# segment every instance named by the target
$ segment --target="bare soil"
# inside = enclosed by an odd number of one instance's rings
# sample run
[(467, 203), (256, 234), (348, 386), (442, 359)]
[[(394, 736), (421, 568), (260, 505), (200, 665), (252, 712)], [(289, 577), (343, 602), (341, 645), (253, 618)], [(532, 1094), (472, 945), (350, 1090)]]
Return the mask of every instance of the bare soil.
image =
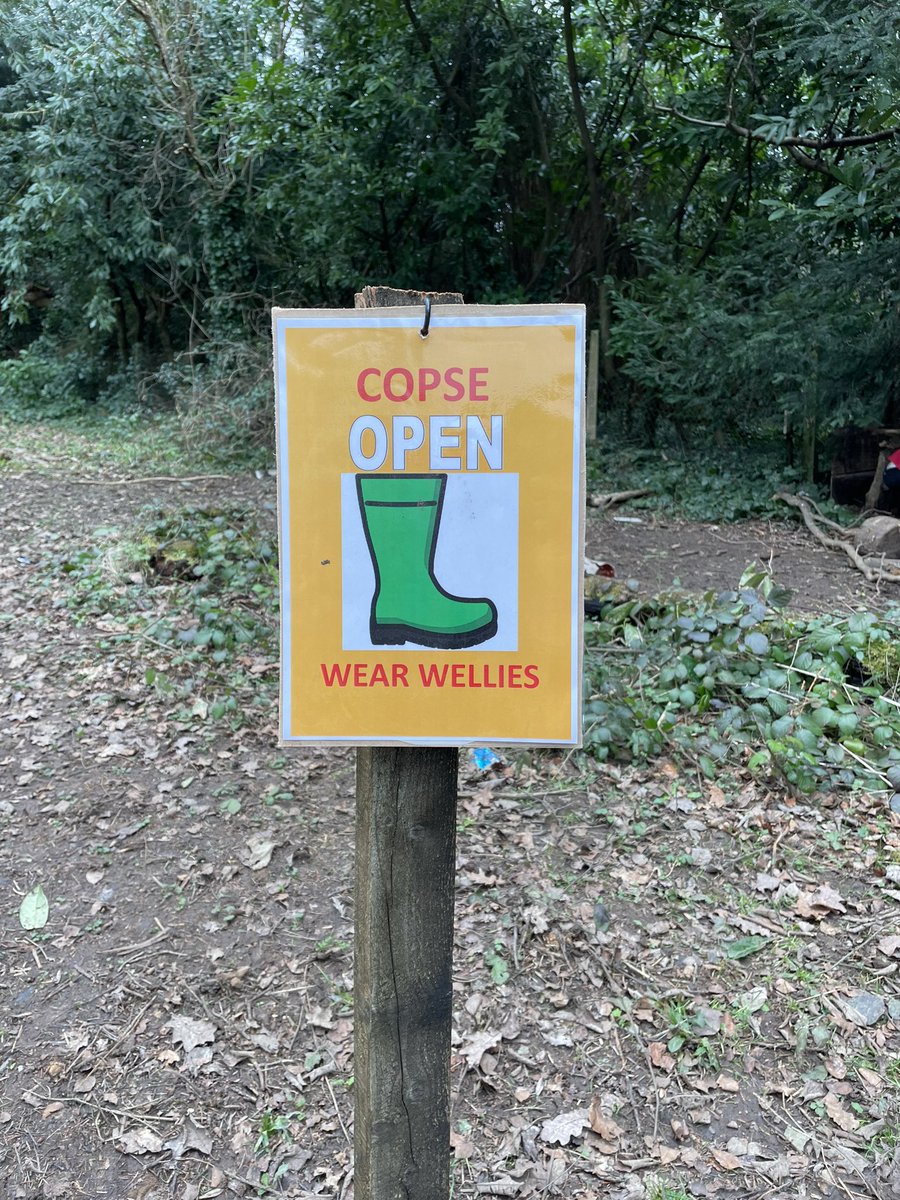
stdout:
[[(140, 508), (233, 499), (271, 513), (272, 481), (251, 478), (117, 484), (58, 471), (0, 476), (0, 1195), (16, 1199), (198, 1200), (220, 1196), (352, 1197), (353, 751), (276, 749), (274, 717), (232, 729), (180, 715), (145, 683), (142, 650), (111, 621), (74, 622), (60, 565), (102, 526), (126, 529)], [(482, 771), (461, 755), (453, 1077), (454, 1196), (563, 1196), (581, 1200), (681, 1200), (685, 1197), (900, 1197), (900, 908), (900, 820), (879, 796), (795, 798), (740, 775), (709, 783), (661, 761), (651, 770), (597, 766), (575, 755), (522, 754)], [(768, 562), (805, 607), (844, 609), (887, 599), (790, 527), (758, 524), (718, 528), (642, 518), (642, 524), (590, 519), (588, 550), (646, 586), (731, 587), (749, 561)], [(20, 901), (39, 884), (50, 902), (42, 929), (21, 928)]]
[(767, 567), (778, 584), (791, 590), (791, 606), (800, 611), (841, 613), (866, 608), (878, 608), (900, 601), (900, 585), (895, 583), (869, 584), (845, 556), (820, 546), (797, 521), (752, 521), (721, 525), (665, 519), (651, 513), (635, 514), (626, 510), (589, 515), (586, 542), (589, 557), (611, 563), (618, 578), (635, 578), (648, 593), (677, 584), (696, 592), (735, 588), (746, 566)]

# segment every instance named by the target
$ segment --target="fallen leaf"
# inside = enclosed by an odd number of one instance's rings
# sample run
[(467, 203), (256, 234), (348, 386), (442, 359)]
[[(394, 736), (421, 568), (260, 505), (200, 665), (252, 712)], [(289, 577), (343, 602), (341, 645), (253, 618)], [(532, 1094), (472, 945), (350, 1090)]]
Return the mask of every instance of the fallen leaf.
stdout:
[(840, 894), (829, 885), (825, 884), (811, 893), (801, 892), (798, 896), (796, 902), (796, 910), (799, 916), (808, 920), (820, 921), (833, 912), (846, 913), (846, 907)]
[(276, 1053), (280, 1046), (278, 1038), (269, 1032), (261, 1031), (250, 1035), (248, 1039), (250, 1043), (258, 1047), (268, 1053)]
[(19, 920), (21, 928), (28, 931), (40, 929), (46, 925), (49, 914), (49, 904), (46, 896), (41, 886), (37, 886), (25, 895), (21, 902), (19, 910)]
[(728, 944), (725, 949), (725, 956), (732, 960), (740, 960), (748, 957), (764, 949), (770, 942), (769, 938), (759, 935), (750, 935)]
[(593, 1132), (607, 1142), (615, 1142), (621, 1135), (622, 1129), (613, 1118), (606, 1115), (601, 1111), (599, 1098), (593, 1097), (588, 1116), (588, 1122)]
[(713, 1157), (719, 1165), (725, 1170), (739, 1170), (743, 1165), (736, 1155), (726, 1150), (713, 1147), (711, 1151)]
[(182, 1069), (187, 1071), (192, 1076), (196, 1076), (202, 1068), (212, 1062), (213, 1056), (213, 1050), (210, 1045), (193, 1047), (185, 1056)]
[(91, 1075), (85, 1075), (76, 1080), (73, 1085), (73, 1091), (78, 1094), (86, 1094), (93, 1090), (97, 1081), (95, 1076)]
[(846, 1017), (856, 1025), (865, 1027), (875, 1025), (885, 1013), (886, 1007), (884, 999), (877, 994), (866, 992), (859, 992), (840, 1001), (840, 1005)]
[(664, 1166), (669, 1165), (680, 1158), (681, 1154), (679, 1150), (675, 1148), (666, 1146), (660, 1143), (652, 1148), (651, 1152), (660, 1162)]
[(719, 1075), (716, 1081), (716, 1087), (720, 1090), (731, 1093), (738, 1093), (740, 1090), (740, 1085), (734, 1078), (723, 1073)]
[(798, 1152), (802, 1154), (810, 1140), (809, 1134), (797, 1128), (787, 1125), (784, 1130), (783, 1137), (791, 1143)]
[(451, 1129), (450, 1134), (450, 1143), (454, 1153), (454, 1157), (457, 1161), (469, 1159), (475, 1151), (475, 1147), (472, 1141), (456, 1131)]
[(476, 1183), (476, 1188), (479, 1194), (509, 1197), (514, 1197), (524, 1190), (526, 1185), (523, 1181), (513, 1180), (509, 1176), (493, 1181)]
[(654, 1042), (649, 1044), (648, 1050), (652, 1065), (668, 1072), (674, 1069), (676, 1061), (672, 1054), (668, 1052), (666, 1044), (661, 1042)]
[(860, 1067), (858, 1070), (860, 1076), (866, 1085), (877, 1092), (880, 1092), (884, 1087), (884, 1080), (877, 1072), (865, 1067)]
[(550, 1144), (568, 1145), (573, 1137), (580, 1137), (585, 1127), (589, 1124), (587, 1116), (582, 1109), (564, 1113), (545, 1121), (542, 1125), (540, 1135), (540, 1140)]
[(824, 1097), (824, 1107), (829, 1117), (838, 1127), (847, 1132), (851, 1132), (858, 1128), (859, 1122), (855, 1116), (844, 1107), (839, 1096), (830, 1092)]
[(673, 1117), (670, 1123), (673, 1134), (677, 1141), (686, 1141), (690, 1136), (690, 1132), (686, 1123), (681, 1118)]
[(755, 1158), (759, 1158), (763, 1157), (764, 1152), (759, 1143), (753, 1141), (743, 1137), (734, 1137), (729, 1139), (726, 1145), (726, 1150), (731, 1153), (740, 1157), (747, 1156)]
[(174, 1016), (162, 1027), (171, 1031), (173, 1042), (182, 1045), (185, 1051), (189, 1052), (197, 1047), (215, 1042), (216, 1028), (211, 1022), (182, 1016)]
[(473, 1033), (461, 1047), (460, 1052), (466, 1063), (468, 1070), (476, 1070), (481, 1063), (482, 1058), (486, 1053), (499, 1045), (502, 1036), (500, 1031), (487, 1031)]
[(723, 1014), (718, 1010), (702, 1005), (698, 1005), (691, 1019), (692, 1032), (699, 1037), (713, 1036), (721, 1031)]
[(879, 950), (888, 957), (900, 957), (900, 935), (893, 935), (881, 939), (877, 944)]
[(164, 1146), (171, 1151), (173, 1159), (177, 1161), (182, 1158), (184, 1154), (191, 1150), (196, 1150), (199, 1154), (208, 1155), (212, 1152), (212, 1138), (206, 1131), (199, 1128), (188, 1117), (178, 1137), (165, 1142)]
[(761, 1010), (768, 1001), (768, 993), (766, 988), (762, 986), (758, 986), (738, 995), (738, 1007), (742, 1012), (751, 1014)]
[(128, 1131), (114, 1138), (114, 1143), (119, 1150), (124, 1153), (138, 1155), (150, 1153), (158, 1153), (162, 1151), (163, 1145), (162, 1139), (146, 1127), (140, 1127)]
[(277, 843), (258, 836), (250, 837), (245, 849), (238, 856), (243, 865), (254, 871), (260, 870), (268, 866), (270, 862)]

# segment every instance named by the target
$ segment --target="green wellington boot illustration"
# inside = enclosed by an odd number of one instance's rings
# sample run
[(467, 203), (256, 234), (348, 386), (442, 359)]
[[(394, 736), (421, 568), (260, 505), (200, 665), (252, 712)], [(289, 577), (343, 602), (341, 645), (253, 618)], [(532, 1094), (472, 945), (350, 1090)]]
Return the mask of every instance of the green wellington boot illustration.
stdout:
[(488, 598), (462, 598), (445, 591), (434, 575), (434, 561), (447, 478), (446, 474), (409, 474), (356, 475), (357, 494), (363, 525), (376, 579), (370, 618), (370, 637), (373, 645), (401, 645), (408, 641), (433, 648), (450, 649), (474, 646), (491, 638), (497, 631), (497, 606)]

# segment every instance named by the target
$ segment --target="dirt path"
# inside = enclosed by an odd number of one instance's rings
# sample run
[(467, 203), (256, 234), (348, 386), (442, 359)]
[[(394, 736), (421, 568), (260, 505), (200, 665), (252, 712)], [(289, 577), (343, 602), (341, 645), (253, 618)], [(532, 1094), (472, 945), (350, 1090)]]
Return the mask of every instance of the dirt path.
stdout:
[[(0, 1194), (19, 1200), (83, 1196), (95, 1200), (194, 1200), (231, 1195), (352, 1196), (352, 751), (314, 749), (285, 755), (274, 747), (273, 722), (252, 716), (229, 732), (147, 686), (140, 643), (111, 615), (77, 623), (61, 566), (103, 526), (126, 530), (141, 505), (237, 502), (271, 514), (271, 480), (111, 485), (46, 474), (0, 478), (0, 1081)], [(467, 755), (462, 762), (455, 979), (454, 1196), (563, 1196), (581, 1200), (684, 1200), (688, 1197), (900, 1197), (899, 1071), (900, 825), (877, 797), (798, 802), (741, 777), (705, 783), (665, 762), (650, 771), (592, 767), (574, 757), (523, 754), (482, 773)], [(695, 557), (703, 580), (719, 561), (702, 557), (710, 530), (592, 524), (591, 549), (652, 584)], [(731, 566), (781, 540), (770, 528), (720, 532)], [(40, 884), (50, 904), (46, 926), (22, 929), (19, 903)], [(816, 559), (807, 579), (826, 574)]]

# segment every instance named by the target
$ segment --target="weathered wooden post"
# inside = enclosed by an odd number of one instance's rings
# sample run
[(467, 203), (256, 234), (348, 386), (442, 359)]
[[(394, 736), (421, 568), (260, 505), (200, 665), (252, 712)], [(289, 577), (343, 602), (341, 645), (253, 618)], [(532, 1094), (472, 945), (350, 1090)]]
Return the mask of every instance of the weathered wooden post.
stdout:
[[(355, 1200), (448, 1200), (450, 1181), (449, 1059), (452, 1018), (452, 968), (458, 749), (449, 747), (358, 748), (357, 753), (355, 952), (354, 984)], [(358, 308), (423, 304), (423, 293), (369, 287), (355, 297)], [(431, 294), (432, 303), (463, 303), (461, 294)]]
[(586, 418), (585, 423), (587, 442), (595, 442), (597, 438), (598, 395), (600, 359), (600, 335), (599, 330), (592, 330), (589, 337), (587, 383), (586, 394)]
[(448, 1200), (450, 1191), (449, 1066), (452, 1002), (453, 906), (458, 746), (580, 745), (584, 477), (584, 310), (582, 306), (464, 306), (461, 296), (367, 288), (356, 301), (359, 311), (276, 310), (273, 315), (277, 410), (281, 612), (281, 744), (348, 744), (357, 747), (357, 860), (355, 944), (355, 1200)]

